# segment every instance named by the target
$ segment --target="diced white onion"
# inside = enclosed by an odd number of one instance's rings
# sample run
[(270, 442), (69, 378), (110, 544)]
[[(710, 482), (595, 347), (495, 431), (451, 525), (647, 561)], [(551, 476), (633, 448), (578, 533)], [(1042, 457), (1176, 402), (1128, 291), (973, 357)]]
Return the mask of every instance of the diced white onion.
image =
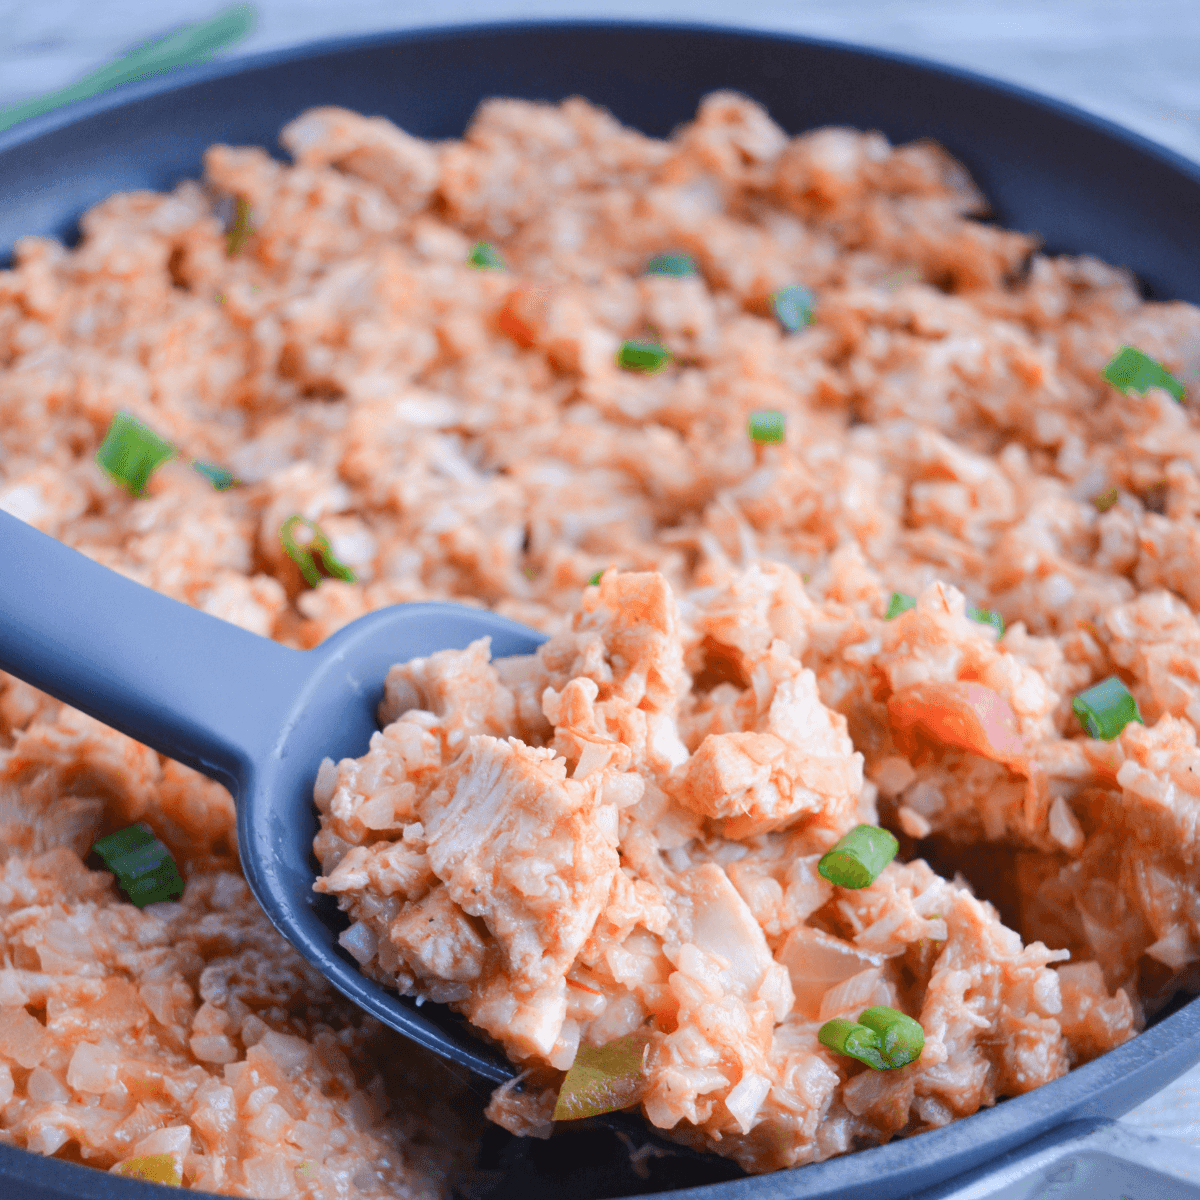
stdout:
[(67, 1083), (73, 1090), (94, 1094), (103, 1094), (116, 1086), (118, 1078), (118, 1063), (116, 1057), (108, 1051), (91, 1043), (81, 1042), (74, 1051), (67, 1072)]
[(763, 1076), (752, 1072), (747, 1072), (726, 1098), (725, 1105), (738, 1123), (743, 1134), (747, 1134), (753, 1128), (757, 1114), (770, 1089), (770, 1080)]
[(70, 1094), (66, 1087), (45, 1067), (39, 1066), (32, 1071), (27, 1082), (27, 1093), (30, 1099), (43, 1103), (63, 1102), (69, 1099)]
[(338, 938), (339, 944), (363, 966), (374, 958), (378, 948), (378, 938), (364, 922), (357, 922), (341, 933)]

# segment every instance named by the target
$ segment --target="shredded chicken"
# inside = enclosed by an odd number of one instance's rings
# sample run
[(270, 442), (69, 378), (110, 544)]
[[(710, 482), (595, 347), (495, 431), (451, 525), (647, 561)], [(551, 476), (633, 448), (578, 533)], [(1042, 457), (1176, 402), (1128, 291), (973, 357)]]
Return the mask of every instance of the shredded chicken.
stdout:
[[(944, 1124), (1044, 1082), (1124, 1041), (1181, 988), (1200, 986), (1200, 424), (1200, 309), (1144, 300), (1131, 274), (1088, 257), (1048, 257), (1034, 235), (978, 221), (987, 204), (962, 167), (932, 142), (893, 147), (879, 134), (824, 128), (789, 137), (750, 99), (717, 92), (668, 141), (647, 137), (586, 102), (489, 101), (460, 140), (423, 142), (384, 120), (326, 106), (300, 115), (281, 134), (290, 164), (254, 147), (212, 146), (201, 183), (113, 196), (82, 216), (78, 246), (28, 237), (0, 276), (0, 507), (147, 586), (293, 647), (311, 647), (364, 612), (415, 599), (483, 604), (550, 637), (538, 654), (493, 662), (486, 642), (396, 665), (387, 677), (378, 733), (359, 758), (324, 765), (315, 783), (320, 884), (348, 913), (341, 944), (375, 980), (462, 1011), (530, 1073), (489, 1110), (510, 1128), (544, 1134), (559, 1080), (583, 1046), (646, 1036), (641, 1108), (655, 1126), (765, 1172)], [(237, 873), (233, 803), (219, 787), (5, 677), (0, 680), (0, 1136), (18, 1146), (111, 1168), (140, 1154), (172, 1155), (185, 1185), (266, 1199), (440, 1194), (453, 1159), (470, 1159), (469, 1102), (312, 978), (249, 905)], [(181, 902), (138, 914), (85, 859), (97, 838), (141, 819), (170, 847), (188, 884)], [(820, 1023), (878, 1003), (921, 1021), (927, 1042), (918, 1062), (878, 1073), (819, 1044)], [(123, 408), (178, 448), (135, 499), (96, 466), (95, 450)], [(858, 823), (883, 823), (901, 838), (900, 856), (861, 892), (836, 887), (817, 870), (821, 855)], [(1108, 743), (1084, 737), (1071, 698), (1114, 673), (1130, 687), (1144, 719)], [(308, 585), (278, 537), (293, 514), (317, 523), (355, 579)], [(1159, 360), (1189, 391), (1125, 396), (1103, 381), (1104, 364), (1126, 343)], [(815, 295), (814, 322), (790, 333), (773, 317), (771, 295), (799, 284)], [(666, 345), (671, 363), (653, 375), (619, 368), (621, 342), (648, 337)], [(756, 445), (746, 422), (763, 409), (783, 416), (783, 443)], [(697, 270), (683, 279), (645, 273), (659, 253), (688, 254)], [(225, 218), (240, 199), (253, 229), (231, 256)], [(191, 460), (224, 465), (239, 484), (216, 492)], [(506, 269), (468, 265), (476, 241), (493, 244)], [(917, 597), (913, 610), (884, 619), (893, 590)], [(1001, 613), (1007, 633), (970, 617), (977, 606)]]
[[(740, 574), (711, 596), (694, 598), (687, 622), (661, 575), (610, 571), (586, 591), (570, 628), (552, 637), (518, 674), (543, 679), (544, 746), (474, 732), (484, 711), (517, 713), (483, 642), (439, 656), (438, 680), (455, 679), (456, 689), (429, 686), (429, 659), (393, 668), (381, 715), (397, 714), (396, 692), (439, 710), (409, 709), (378, 736), (366, 758), (326, 764), (323, 790), (321, 850), (363, 837), (359, 814), (383, 794), (421, 793), (419, 808), (332, 863), (317, 888), (335, 893), (355, 922), (346, 944), (378, 947), (359, 959), (374, 977), (412, 994), (451, 1003), (533, 1070), (569, 1069), (582, 1042), (597, 1047), (639, 1029), (651, 1033), (640, 1106), (652, 1124), (712, 1146), (755, 1171), (798, 1165), (903, 1131), (933, 1127), (1044, 1083), (1132, 1035), (1138, 1017), (1128, 979), (1111, 991), (1095, 960), (1071, 965), (1066, 1008), (1055, 964), (1072, 959), (1071, 950), (1023, 940), (962, 882), (946, 883), (922, 861), (890, 864), (863, 890), (836, 888), (816, 872), (817, 858), (862, 819), (876, 821), (875, 796), (843, 715), (821, 700), (816, 676), (775, 632), (812, 628), (842, 610), (840, 602), (816, 603), (778, 566)], [(985, 684), (927, 677), (974, 661), (1027, 712), (1052, 694), (1029, 683), (1031, 671), (964, 617), (961, 593), (936, 583), (902, 624), (859, 610), (860, 634), (842, 660), (866, 642), (893, 671), (897, 690), (879, 697), (881, 762), (912, 791), (930, 766), (962, 774), (968, 755), (994, 787), (1012, 790), (1014, 829), (1029, 830), (1031, 845), (1051, 844), (1075, 818), (1040, 802), (1047, 780), (1030, 766), (1011, 703)], [(926, 1031), (925, 1051), (911, 1068), (883, 1073), (862, 1070), (816, 1041), (821, 1023), (879, 1004), (911, 1012)], [(717, 652), (744, 670), (745, 686), (728, 688), (719, 732), (706, 732), (693, 751), (655, 753), (656, 728), (677, 745), (681, 716), (712, 699), (689, 689), (683, 664), (713, 645), (715, 628), (735, 632), (740, 644)], [(1161, 754), (1145, 729), (1130, 727), (1118, 744), (1141, 750), (1117, 771), (1161, 804), (1165, 789), (1138, 764)], [(424, 850), (422, 868), (389, 876), (385, 901), (375, 863)], [(429, 760), (410, 756), (408, 727), (424, 731), (442, 764), (431, 785)], [(368, 776), (384, 786), (339, 806), (341, 791)], [(1168, 837), (1195, 852), (1197, 830), (1175, 826)], [(802, 597), (795, 612), (781, 614), (770, 600), (781, 593)], [(1153, 730), (1168, 745), (1178, 722), (1167, 715)], [(900, 655), (929, 667), (923, 682), (901, 664)], [(935, 644), (951, 651), (948, 667), (924, 650)], [(965, 636), (965, 647), (944, 640), (947, 628)], [(1172, 807), (1157, 819), (1191, 821)], [(1053, 733), (1042, 742), (1076, 747)]]

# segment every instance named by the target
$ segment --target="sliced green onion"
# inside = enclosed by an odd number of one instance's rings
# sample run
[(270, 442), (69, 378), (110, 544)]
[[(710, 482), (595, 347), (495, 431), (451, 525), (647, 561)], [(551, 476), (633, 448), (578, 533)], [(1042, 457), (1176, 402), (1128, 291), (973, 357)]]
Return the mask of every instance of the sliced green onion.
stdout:
[(645, 270), (645, 274), (684, 278), (696, 275), (697, 269), (695, 261), (691, 256), (681, 253), (669, 253), (656, 256), (650, 261)]
[(870, 885), (898, 851), (898, 841), (888, 830), (872, 825), (859, 825), (840, 839), (834, 847), (821, 858), (818, 864), (819, 874), (838, 886), (857, 890)]
[(775, 410), (758, 410), (751, 413), (748, 420), (748, 431), (751, 438), (756, 444), (779, 444), (785, 440), (785, 418), (783, 413)]
[(916, 601), (913, 596), (895, 590), (891, 595), (885, 616), (887, 620), (891, 620), (916, 606)]
[(214, 300), (218, 305), (226, 303), (227, 297), (224, 293), (216, 293), (214, 296)]
[[(282, 523), (279, 532), (280, 539), (286, 552), (298, 566), (306, 582), (313, 587), (317, 587), (325, 576), (340, 579), (347, 582), (356, 582), (357, 576), (351, 568), (338, 560), (334, 554), (329, 539), (316, 523), (298, 514), (293, 514)], [(298, 526), (305, 526), (310, 532), (310, 542), (306, 545), (300, 545), (295, 535)], [(314, 556), (319, 556), (325, 572), (323, 576)]]
[(618, 365), (626, 369), (649, 374), (658, 372), (665, 368), (671, 357), (670, 351), (660, 343), (648, 340), (630, 340), (623, 343), (618, 352), (617, 359)]
[(1113, 507), (1117, 502), (1120, 494), (1119, 490), (1115, 485), (1098, 494), (1092, 499), (1092, 503), (1097, 510), (1102, 513), (1107, 511)]
[(891, 1007), (877, 1006), (863, 1011), (856, 1022), (843, 1018), (836, 1018), (825, 1023), (817, 1033), (820, 1043), (840, 1054), (852, 1057), (877, 1070), (887, 1070), (906, 1066), (919, 1058), (925, 1043), (924, 1030), (918, 1022)]
[(156, 1154), (128, 1159), (115, 1166), (113, 1173), (129, 1178), (178, 1187), (182, 1186), (182, 1180), (173, 1155), (169, 1154)]
[(1157, 361), (1135, 347), (1125, 344), (1110, 361), (1104, 370), (1103, 377), (1116, 388), (1126, 394), (1143, 394), (1151, 388), (1162, 388), (1169, 392), (1177, 401), (1182, 402), (1185, 395), (1185, 389), (1181, 382)]
[(61, 90), (31, 99), (0, 111), (0, 130), (38, 114), (121, 85), (208, 58), (251, 32), (255, 25), (255, 10), (251, 4), (237, 4), (220, 12), (212, 19), (183, 27), (165, 36), (144, 44)]
[(1132, 721), (1144, 724), (1135, 699), (1118, 676), (1111, 676), (1076, 696), (1071, 705), (1088, 735), (1093, 738), (1112, 740)]
[(117, 877), (118, 885), (133, 904), (140, 908), (152, 903), (180, 895), (185, 886), (171, 854), (145, 823), (138, 823), (99, 840), (91, 849), (100, 856)]
[(589, 580), (589, 586), (597, 586), (599, 585), (603, 575), (603, 570), (596, 572)]
[(467, 258), (467, 264), (477, 269), (492, 270), (504, 270), (507, 266), (496, 248), (489, 243), (479, 242), (474, 244)]
[(874, 1030), (845, 1018), (835, 1018), (822, 1025), (818, 1032), (818, 1039), (821, 1044), (837, 1053), (854, 1058), (877, 1070), (887, 1070), (891, 1066), (884, 1058), (881, 1050), (879, 1037)]
[(772, 311), (782, 327), (789, 332), (795, 332), (812, 322), (815, 297), (812, 292), (802, 286), (791, 286), (776, 293), (771, 296)]
[(639, 1100), (645, 1088), (643, 1064), (648, 1038), (647, 1032), (639, 1031), (608, 1043), (597, 1050), (581, 1042), (574, 1062), (565, 1077), (559, 1092), (553, 1116), (553, 1120), (575, 1120), (623, 1109)]
[(235, 486), (237, 482), (236, 478), (225, 468), (218, 465), (197, 460), (193, 460), (192, 464), (193, 468), (208, 479), (216, 491), (222, 491)]
[(968, 611), (968, 616), (976, 622), (992, 626), (996, 631), (998, 637), (1002, 637), (1005, 630), (1005, 625), (1002, 615), (995, 610), (972, 607)]
[(143, 496), (150, 477), (157, 468), (175, 454), (174, 447), (133, 415), (123, 411), (116, 414), (95, 457), (97, 462), (106, 473), (135, 497)]
[(863, 1011), (858, 1018), (858, 1023), (878, 1034), (881, 1054), (891, 1068), (904, 1066), (919, 1058), (925, 1043), (924, 1031), (920, 1023), (903, 1013), (887, 1006), (875, 1006)]
[(227, 256), (232, 257), (236, 256), (254, 231), (253, 218), (253, 212), (248, 201), (239, 195), (236, 199), (236, 210), (234, 219), (227, 233)]

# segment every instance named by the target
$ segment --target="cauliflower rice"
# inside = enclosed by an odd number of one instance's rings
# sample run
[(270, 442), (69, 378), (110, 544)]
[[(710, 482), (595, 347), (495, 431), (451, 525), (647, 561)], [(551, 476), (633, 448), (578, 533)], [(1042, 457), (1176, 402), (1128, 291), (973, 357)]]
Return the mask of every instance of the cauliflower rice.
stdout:
[[(320, 770), (319, 882), (351, 915), (344, 943), (374, 979), (461, 1010), (528, 1072), (488, 1110), (508, 1128), (545, 1134), (556, 1090), (578, 1051), (641, 1030), (648, 1038), (640, 1105), (650, 1123), (762, 1172), (938, 1126), (1051, 1080), (1129, 1038), (1177, 988), (1196, 985), (1200, 948), (1200, 436), (1194, 407), (1158, 390), (1127, 398), (1102, 381), (1104, 363), (1130, 342), (1200, 389), (1200, 310), (1142, 300), (1130, 274), (1090, 258), (1047, 258), (1033, 237), (977, 222), (985, 201), (941, 148), (834, 128), (789, 138), (750, 100), (719, 92), (668, 142), (644, 137), (583, 101), (485, 103), (462, 141), (426, 144), (381, 119), (317, 108), (283, 130), (290, 166), (255, 148), (212, 147), (202, 184), (114, 196), (85, 215), (78, 248), (30, 237), (0, 280), (0, 507), (144, 584), (288, 645), (308, 647), (375, 607), (428, 598), (484, 604), (549, 634), (537, 656), (491, 662), (486, 641), (393, 668), (369, 753)], [(0, 1106), (5, 1141), (109, 1169), (144, 1154), (171, 1154), (185, 1186), (258, 1197), (435, 1196), (473, 1144), (470, 1108), (423, 1056), (333, 994), (259, 915), (237, 870), (232, 802), (220, 787), (12, 679), (0, 677)], [(143, 819), (173, 851), (188, 884), (182, 899), (135, 910), (85, 858), (97, 837)], [(926, 1048), (911, 1067), (876, 1073), (818, 1044), (820, 1023), (882, 1003), (921, 1020)], [(114, 414), (130, 410), (181, 450), (134, 500), (99, 470), (93, 456)], [(840, 835), (863, 821), (899, 834), (902, 854), (861, 892), (832, 887), (815, 866)], [(1011, 706), (1021, 751), (937, 737), (938, 717), (971, 684)], [(1145, 719), (1107, 743), (1082, 736), (1070, 699), (1114, 672), (1130, 686)], [(358, 580), (307, 587), (278, 534), (295, 513), (319, 523)], [(770, 315), (770, 294), (797, 283), (817, 294), (815, 323), (786, 335)], [(671, 348), (672, 365), (655, 375), (618, 368), (621, 340), (650, 336)], [(786, 442), (758, 447), (745, 431), (752, 410), (784, 413)], [(231, 196), (253, 209), (255, 231), (231, 257), (224, 229)], [(648, 259), (666, 251), (693, 255), (698, 275), (645, 276)], [(241, 485), (218, 493), (188, 459), (225, 464)], [(497, 245), (507, 269), (468, 266), (474, 240)], [(915, 594), (915, 609), (885, 620), (892, 590)], [(969, 617), (972, 605), (1003, 613), (1005, 635)]]

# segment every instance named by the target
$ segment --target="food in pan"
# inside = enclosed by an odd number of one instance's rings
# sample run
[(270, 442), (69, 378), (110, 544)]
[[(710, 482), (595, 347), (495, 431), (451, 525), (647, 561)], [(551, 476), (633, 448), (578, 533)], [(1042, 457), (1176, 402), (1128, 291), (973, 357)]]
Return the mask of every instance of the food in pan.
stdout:
[[(655, 1127), (766, 1172), (944, 1124), (1052, 1079), (1123, 1041), (1198, 971), (1200, 432), (1200, 312), (1185, 304), (1144, 302), (1131, 275), (1094, 259), (1044, 256), (1034, 237), (981, 222), (985, 200), (939, 147), (833, 128), (789, 138), (746, 98), (716, 93), (670, 141), (646, 138), (583, 101), (486, 103), (461, 141), (427, 144), (376, 118), (317, 108), (283, 130), (291, 165), (252, 148), (212, 147), (202, 184), (115, 196), (86, 214), (78, 247), (27, 238), (0, 282), (0, 506), (148, 585), (286, 644), (310, 647), (365, 610), (423, 598), (483, 604), (547, 632), (538, 655), (492, 662), (485, 642), (396, 666), (388, 677), (379, 733), (362, 759), (327, 764), (317, 779), (319, 882), (349, 913), (343, 945), (375, 979), (463, 1011), (522, 1071), (488, 1109), (507, 1128), (545, 1134), (553, 1122), (635, 1104)], [(450, 1090), (408, 1048), (331, 994), (253, 910), (235, 865), (232, 804), (219, 787), (9, 679), (1, 691), (5, 967), (0, 973), (0, 1126), (10, 1143), (119, 1171), (254, 1197), (435, 1194), (473, 1135)], [(177, 864), (183, 895), (152, 899), (173, 878), (155, 844)]]

